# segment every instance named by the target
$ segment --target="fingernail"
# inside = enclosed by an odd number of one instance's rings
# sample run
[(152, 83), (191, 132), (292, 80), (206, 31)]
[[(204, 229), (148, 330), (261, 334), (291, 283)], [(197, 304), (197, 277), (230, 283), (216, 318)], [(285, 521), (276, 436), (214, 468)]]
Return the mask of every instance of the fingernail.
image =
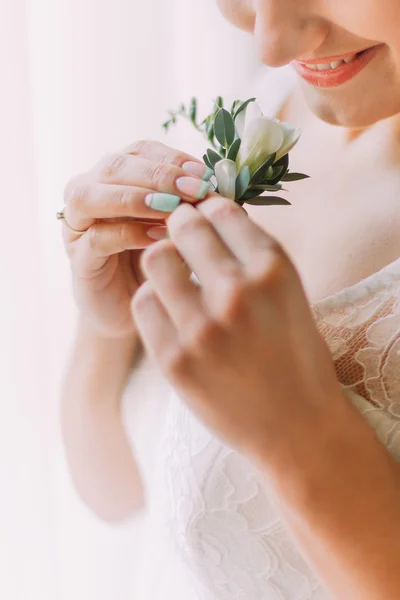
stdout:
[(213, 170), (203, 164), (194, 162), (193, 161), (189, 161), (183, 164), (182, 168), (189, 173), (197, 176), (201, 178), (205, 181), (209, 181), (214, 174)]
[(147, 233), (148, 237), (149, 237), (154, 240), (161, 240), (166, 238), (168, 230), (167, 227), (161, 226), (156, 226), (158, 227), (153, 227), (148, 230)]
[(160, 193), (150, 193), (145, 198), (145, 204), (151, 208), (155, 210), (166, 212), (173, 212), (177, 207), (181, 201), (180, 197), (172, 194)]
[(186, 195), (194, 198), (200, 200), (204, 199), (208, 193), (211, 189), (210, 182), (204, 181), (190, 177), (182, 177), (177, 179), (176, 184), (179, 191)]

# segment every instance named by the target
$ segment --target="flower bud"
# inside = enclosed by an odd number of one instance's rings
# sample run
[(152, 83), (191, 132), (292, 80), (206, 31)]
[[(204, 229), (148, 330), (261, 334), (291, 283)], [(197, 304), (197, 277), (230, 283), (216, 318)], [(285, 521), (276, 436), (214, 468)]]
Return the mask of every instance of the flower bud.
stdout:
[(301, 135), (301, 130), (295, 127), (288, 123), (281, 122), (280, 125), (282, 129), (284, 136), (283, 144), (282, 145), (277, 153), (276, 160), (278, 160), (290, 152), (297, 143)]
[(245, 166), (249, 167), (251, 177), (271, 155), (280, 150), (284, 143), (284, 131), (280, 124), (274, 120), (266, 117), (259, 117), (252, 120), (250, 123), (246, 124), (240, 149), (236, 161), (239, 173)]
[(237, 170), (235, 162), (228, 159), (224, 159), (216, 163), (215, 168), (215, 175), (217, 180), (218, 186), (218, 192), (223, 196), (232, 200), (235, 200), (236, 194), (236, 184)]

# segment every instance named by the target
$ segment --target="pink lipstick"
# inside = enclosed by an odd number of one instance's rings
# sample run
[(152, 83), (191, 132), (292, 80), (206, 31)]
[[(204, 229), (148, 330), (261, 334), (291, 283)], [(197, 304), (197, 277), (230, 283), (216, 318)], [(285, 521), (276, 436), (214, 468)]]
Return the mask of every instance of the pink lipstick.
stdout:
[(338, 56), (328, 57), (324, 57), (302, 61), (297, 60), (292, 62), (293, 67), (299, 75), (309, 83), (314, 86), (322, 88), (327, 88), (339, 86), (352, 79), (369, 64), (384, 45), (380, 44), (360, 52), (350, 53)]

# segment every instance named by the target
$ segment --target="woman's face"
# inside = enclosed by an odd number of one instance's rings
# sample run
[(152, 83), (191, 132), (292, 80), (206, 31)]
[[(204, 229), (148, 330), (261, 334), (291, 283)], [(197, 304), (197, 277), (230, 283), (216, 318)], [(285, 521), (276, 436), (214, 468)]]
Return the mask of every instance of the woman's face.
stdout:
[(267, 65), (276, 67), (291, 63), (301, 78), (305, 95), (312, 110), (321, 118), (328, 122), (349, 127), (364, 127), (380, 120), (400, 113), (400, 0), (216, 0), (222, 13), (235, 25), (254, 34), (260, 59)]

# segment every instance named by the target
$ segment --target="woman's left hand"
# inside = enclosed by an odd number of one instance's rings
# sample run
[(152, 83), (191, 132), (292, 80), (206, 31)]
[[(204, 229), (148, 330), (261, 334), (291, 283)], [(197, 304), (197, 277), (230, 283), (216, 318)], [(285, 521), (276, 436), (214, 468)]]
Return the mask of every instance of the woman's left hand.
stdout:
[[(273, 452), (291, 439), (295, 445), (313, 435), (321, 419), (329, 421), (331, 408), (341, 394), (330, 351), (317, 328), (299, 276), (285, 251), (276, 240), (249, 219), (244, 210), (232, 201), (215, 194), (196, 206), (185, 203), (178, 207), (168, 220), (170, 240), (164, 240), (147, 249), (142, 258), (142, 267), (148, 279), (136, 293), (132, 306), (135, 320), (147, 350), (179, 394), (204, 422), (229, 444), (248, 455), (256, 455), (268, 461)], [(189, 279), (192, 271), (196, 274), (201, 286)]]

